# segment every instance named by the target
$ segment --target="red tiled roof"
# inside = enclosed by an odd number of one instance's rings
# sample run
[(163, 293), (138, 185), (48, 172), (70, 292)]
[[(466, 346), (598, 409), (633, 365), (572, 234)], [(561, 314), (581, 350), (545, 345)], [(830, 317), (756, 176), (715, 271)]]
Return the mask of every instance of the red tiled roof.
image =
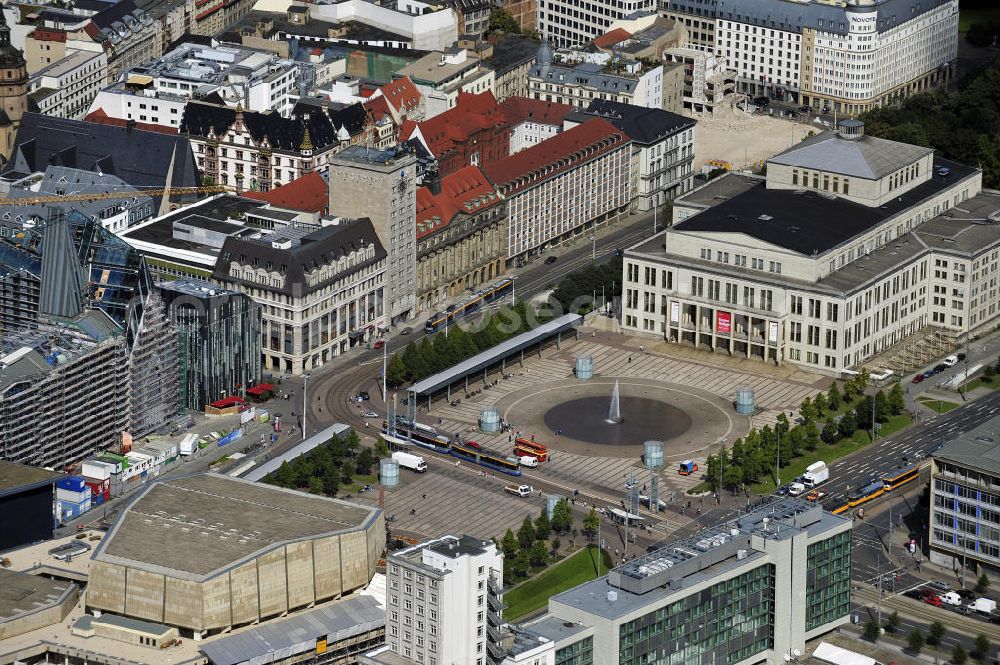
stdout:
[(441, 194), (434, 195), (428, 187), (418, 188), (416, 195), (416, 212), (417, 230), (416, 235), (418, 239), (439, 231), (450, 223), (459, 212), (473, 212), (499, 204), (501, 200), (480, 169), (475, 166), (466, 166), (441, 180)]
[(594, 44), (599, 48), (605, 49), (610, 47), (631, 37), (632, 34), (622, 28), (617, 28), (594, 39)]
[[(98, 124), (124, 127), (128, 126), (128, 120), (119, 118), (113, 118), (107, 115), (103, 108), (99, 108), (85, 116), (84, 121)], [(178, 133), (178, 128), (157, 124), (140, 122), (136, 122), (133, 126), (137, 129), (141, 130), (173, 135)]]
[(499, 106), (512, 125), (517, 124), (530, 120), (541, 124), (562, 125), (565, 116), (574, 111), (573, 107), (569, 105), (517, 96), (512, 96), (505, 101)]
[(274, 206), (293, 210), (318, 213), (325, 213), (329, 204), (329, 188), (326, 181), (318, 173), (312, 172), (267, 192), (245, 192), (245, 197), (267, 202)]
[(387, 100), (382, 96), (377, 97), (363, 102), (364, 108), (372, 113), (375, 119), (378, 120), (385, 116), (392, 116)]
[(421, 94), (408, 76), (395, 80), (381, 87), (380, 90), (390, 104), (397, 112), (402, 113), (417, 107), (421, 99)]
[[(490, 90), (479, 94), (460, 92), (455, 107), (418, 124), (422, 135), (431, 153), (438, 158), (447, 153), (454, 145), (465, 143), (474, 132), (506, 123), (506, 119)], [(402, 139), (407, 140), (413, 129), (404, 124), (405, 134)]]
[[(627, 144), (629, 140), (625, 134), (603, 119), (595, 118), (554, 136), (542, 142), (483, 168), (485, 173), (503, 194), (514, 192), (538, 181), (532, 173), (546, 179), (576, 166), (595, 157)], [(545, 167), (552, 167), (548, 172), (544, 171)], [(561, 159), (567, 161), (560, 164)]]
[(401, 141), (405, 141), (409, 139), (418, 126), (416, 122), (406, 118), (401, 125), (399, 135)]

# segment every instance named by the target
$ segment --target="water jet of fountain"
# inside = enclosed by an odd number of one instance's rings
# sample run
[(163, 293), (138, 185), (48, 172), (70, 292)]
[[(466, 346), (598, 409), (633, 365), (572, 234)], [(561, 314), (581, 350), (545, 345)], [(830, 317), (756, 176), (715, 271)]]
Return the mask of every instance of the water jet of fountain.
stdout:
[(609, 409), (607, 421), (610, 423), (619, 423), (623, 420), (620, 409), (620, 397), (618, 381), (616, 379), (614, 386)]

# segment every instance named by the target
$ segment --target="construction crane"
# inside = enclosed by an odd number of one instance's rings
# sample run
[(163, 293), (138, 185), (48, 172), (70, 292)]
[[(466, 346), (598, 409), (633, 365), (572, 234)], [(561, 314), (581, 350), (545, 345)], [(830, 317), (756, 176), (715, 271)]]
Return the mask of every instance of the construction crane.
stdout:
[(236, 188), (220, 185), (198, 187), (182, 187), (151, 189), (136, 189), (107, 192), (81, 193), (59, 195), (55, 194), (9, 198), (0, 198), (0, 205), (11, 206), (80, 201), (127, 199), (142, 196), (154, 197), (161, 196), (179, 196), (197, 194), (209, 194), (231, 192)]

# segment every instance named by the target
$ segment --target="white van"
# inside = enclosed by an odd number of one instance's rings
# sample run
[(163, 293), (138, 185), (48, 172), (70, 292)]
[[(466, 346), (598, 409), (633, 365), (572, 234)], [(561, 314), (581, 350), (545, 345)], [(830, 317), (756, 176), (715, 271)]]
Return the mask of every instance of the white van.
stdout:
[(535, 457), (529, 456), (520, 456), (519, 461), (522, 466), (533, 468), (538, 466), (538, 461)]

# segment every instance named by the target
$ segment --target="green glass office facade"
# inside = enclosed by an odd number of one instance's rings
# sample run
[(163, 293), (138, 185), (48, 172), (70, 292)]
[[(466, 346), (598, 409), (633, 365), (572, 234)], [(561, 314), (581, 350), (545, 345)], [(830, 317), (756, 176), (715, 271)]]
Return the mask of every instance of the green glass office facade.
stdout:
[(556, 651), (555, 658), (555, 665), (593, 665), (593, 637), (587, 637)]
[(719, 583), (620, 626), (619, 631), (620, 665), (683, 665), (736, 663), (772, 648), (774, 615), (774, 565), (765, 564), (731, 579)]
[(851, 531), (847, 531), (837, 535), (810, 545), (807, 552), (807, 588), (806, 605), (807, 611), (805, 629), (808, 631), (848, 615), (850, 610)]

